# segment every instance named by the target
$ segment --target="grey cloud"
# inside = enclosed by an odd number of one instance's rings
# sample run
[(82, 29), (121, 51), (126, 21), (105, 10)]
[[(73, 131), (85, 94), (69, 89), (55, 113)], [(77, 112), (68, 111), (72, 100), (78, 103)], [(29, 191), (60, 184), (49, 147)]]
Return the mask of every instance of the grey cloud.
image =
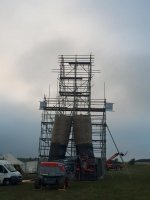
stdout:
[[(141, 113), (142, 108), (144, 112), (147, 112), (147, 107), (149, 103), (150, 99), (150, 95), (149, 91), (150, 81), (149, 77), (150, 71), (150, 62), (149, 55), (141, 55), (143, 54), (137, 55), (122, 55), (118, 53), (118, 56), (114, 55), (110, 57), (104, 57), (100, 60), (97, 62), (101, 63), (102, 67), (101, 68), (102, 74), (100, 75), (106, 81), (106, 85), (108, 89), (108, 93), (109, 93), (111, 88), (111, 95), (112, 95), (114, 91), (115, 96), (116, 94), (115, 101), (123, 96), (125, 97), (123, 104), (127, 102), (130, 109), (132, 109), (131, 108), (135, 110), (138, 108)], [(115, 93), (115, 92), (117, 88), (119, 93)]]
[[(118, 55), (107, 56), (101, 55), (97, 62), (102, 64), (100, 66), (102, 72), (97, 79), (95, 83), (95, 94), (98, 90), (100, 94), (100, 79), (104, 79), (106, 86), (107, 100), (114, 102), (114, 113), (107, 112), (107, 122), (118, 145), (120, 151), (128, 151), (127, 159), (134, 157), (149, 157), (148, 153), (145, 148), (148, 148), (149, 138), (149, 132), (150, 128), (149, 121), (149, 112), (150, 92), (149, 94), (150, 82), (149, 76), (150, 72), (150, 62), (149, 55), (138, 54), (130, 55), (123, 55), (118, 53)], [(108, 133), (107, 138), (107, 152), (109, 153), (117, 150), (112, 146), (114, 146)]]
[(74, 47), (72, 43), (66, 38), (67, 39), (62, 38), (64, 39), (56, 39), (52, 41), (46, 41), (42, 43), (39, 44), (27, 52), (18, 59), (17, 67), (18, 69), (18, 78), (27, 83), (29, 83), (35, 87), (36, 93), (43, 88), (47, 87), (50, 83), (55, 90), (56, 90), (57, 80), (57, 75), (56, 73), (52, 73), (52, 69), (58, 69), (59, 67), (58, 59), (58, 55), (64, 54), (68, 54), (68, 52), (73, 52)]
[(67, 48), (67, 43), (64, 42), (63, 41), (63, 45), (61, 40), (59, 41), (55, 41), (49, 42), (51, 41), (45, 41), (47, 42), (38, 45), (33, 48), (20, 57), (18, 64), (18, 68), (19, 74), (23, 80), (31, 82), (31, 83), (40, 81), (46, 81), (44, 80), (48, 78), (45, 76), (49, 75), (50, 70), (51, 70), (56, 67), (57, 57), (61, 51), (61, 49), (66, 46)]
[[(101, 74), (97, 75), (94, 80), (93, 94), (98, 98), (103, 98), (103, 83), (105, 80), (107, 99), (115, 103), (114, 108), (115, 112), (107, 114), (108, 123), (116, 139), (124, 149), (141, 156), (140, 150), (148, 157), (146, 147), (149, 147), (147, 134), (150, 129), (149, 125), (149, 107), (150, 95), (149, 91), (150, 81), (149, 76), (150, 72), (149, 45), (149, 15), (149, 2), (137, 0), (136, 3), (128, 0), (123, 2), (118, 0), (99, 1), (97, 0), (93, 2), (89, 0), (81, 1), (58, 1), (51, 6), (52, 1), (46, 1), (42, 2), (39, 0), (27, 1), (16, 0), (12, 1), (0, 1), (1, 28), (2, 32), (1, 51), (6, 59), (12, 54), (14, 62), (14, 67), (17, 72), (12, 73), (13, 78), (17, 78), (17, 83), (24, 82), (27, 87), (31, 87), (30, 93), (32, 100), (26, 95), (28, 99), (26, 105), (21, 103), (13, 102), (11, 98), (3, 102), (1, 97), (1, 105), (6, 105), (1, 107), (0, 119), (1, 135), (0, 146), (2, 152), (11, 151), (16, 154), (25, 154), (27, 155), (36, 154), (38, 147), (38, 140), (40, 132), (40, 115), (37, 104), (43, 90), (47, 90), (49, 83), (56, 92), (57, 74), (52, 74), (51, 69), (59, 67), (57, 56), (60, 54), (77, 54), (88, 53), (92, 51), (95, 56), (95, 63), (97, 68), (101, 70)], [(145, 144), (145, 148), (139, 150), (138, 147)], [(17, 95), (18, 91), (13, 91)]]
[(17, 156), (26, 156), (28, 155), (33, 156), (37, 156), (38, 154), (38, 140), (40, 133), (40, 122), (39, 124), (40, 118), (40, 113), (37, 112), (35, 116), (35, 114), (29, 105), (22, 104), (16, 103), (12, 103), (8, 100), (4, 100), (2, 101), (1, 99), (1, 105), (6, 105), (3, 107), (1, 107), (0, 120), (1, 133), (0, 146), (0, 153), (3, 153), (10, 152)]

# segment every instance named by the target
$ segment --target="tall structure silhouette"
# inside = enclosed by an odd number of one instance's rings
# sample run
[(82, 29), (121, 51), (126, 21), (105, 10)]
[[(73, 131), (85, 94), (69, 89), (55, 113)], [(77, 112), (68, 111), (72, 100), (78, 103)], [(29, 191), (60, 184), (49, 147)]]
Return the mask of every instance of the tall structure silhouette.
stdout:
[[(41, 124), (41, 132), (39, 140), (39, 160), (48, 160), (52, 150), (58, 154), (59, 156), (59, 152), (62, 151), (68, 156), (73, 157), (82, 151), (87, 151), (84, 149), (89, 149), (90, 153), (92, 151), (94, 156), (99, 158), (106, 159), (106, 99), (93, 99), (91, 95), (91, 84), (94, 74), (101, 72), (93, 69), (94, 61), (94, 55), (60, 55), (59, 58), (59, 62), (60, 68), (55, 70), (58, 74), (58, 80), (59, 84), (58, 91), (58, 96), (55, 98), (46, 97), (46, 95), (41, 103), (40, 101), (40, 109), (43, 110)], [(67, 122), (63, 121), (60, 126), (60, 118), (56, 123), (56, 119), (59, 116), (63, 116), (70, 118), (72, 122), (69, 122), (69, 135), (63, 137), (68, 137), (68, 142), (66, 139), (63, 145), (62, 141), (65, 140), (56, 139), (57, 131), (59, 136), (62, 137), (63, 131), (67, 127), (63, 125)]]

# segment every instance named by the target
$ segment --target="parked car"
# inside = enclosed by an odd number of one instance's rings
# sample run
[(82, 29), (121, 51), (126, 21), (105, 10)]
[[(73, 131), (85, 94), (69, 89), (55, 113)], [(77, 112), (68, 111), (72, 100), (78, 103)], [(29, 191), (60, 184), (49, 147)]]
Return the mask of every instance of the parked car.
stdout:
[(5, 160), (0, 160), (0, 184), (8, 185), (13, 184), (17, 184), (21, 182), (22, 182), (22, 176), (14, 167), (14, 166), (7, 161)]
[(35, 180), (35, 181), (34, 185), (35, 189), (39, 189), (46, 186), (57, 186), (55, 187), (61, 189), (63, 188), (67, 188), (68, 186), (69, 179), (67, 175), (66, 169), (64, 164), (59, 162), (41, 162), (39, 165), (38, 172), (38, 176)]

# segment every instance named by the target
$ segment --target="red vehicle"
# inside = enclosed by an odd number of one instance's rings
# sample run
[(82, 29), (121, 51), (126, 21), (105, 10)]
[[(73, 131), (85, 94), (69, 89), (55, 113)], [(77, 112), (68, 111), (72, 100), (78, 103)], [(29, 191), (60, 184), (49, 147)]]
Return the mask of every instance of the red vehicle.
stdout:
[(110, 169), (115, 170), (120, 170), (124, 167), (123, 163), (113, 160), (115, 158), (120, 155), (121, 156), (125, 156), (125, 154), (121, 153), (117, 153), (112, 156), (107, 160), (106, 161), (106, 169), (108, 170), (112, 170)]
[(41, 162), (39, 165), (38, 173), (38, 177), (35, 179), (35, 183), (34, 185), (36, 189), (39, 189), (44, 186), (55, 186), (60, 189), (62, 188), (66, 188), (68, 187), (68, 183), (69, 179), (68, 179), (66, 171), (65, 166), (63, 163), (57, 162)]
[(92, 157), (90, 157), (86, 155), (87, 156), (82, 156), (78, 157), (77, 161), (76, 162), (76, 175), (75, 175), (78, 180), (96, 180), (97, 176), (96, 170), (96, 166), (95, 159)]

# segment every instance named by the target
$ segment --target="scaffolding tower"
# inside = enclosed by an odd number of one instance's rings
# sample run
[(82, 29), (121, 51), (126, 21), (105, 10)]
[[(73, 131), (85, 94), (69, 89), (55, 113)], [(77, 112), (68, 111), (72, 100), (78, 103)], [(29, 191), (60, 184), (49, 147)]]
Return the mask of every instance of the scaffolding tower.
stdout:
[[(94, 59), (93, 55), (62, 55), (58, 57), (60, 68), (53, 71), (58, 73), (59, 88), (58, 89), (58, 96), (55, 98), (44, 97), (43, 101), (40, 104), (40, 109), (43, 110), (42, 116), (41, 127), (41, 134), (39, 140), (39, 160), (46, 160), (48, 159), (51, 142), (51, 136), (54, 122), (55, 114), (64, 114), (69, 116), (82, 115), (91, 115), (92, 131), (92, 141), (94, 153), (95, 157), (106, 159), (106, 99), (91, 99), (91, 80), (95, 73), (99, 73), (99, 70), (93, 70), (92, 68), (94, 64)], [(72, 128), (67, 151), (67, 156), (76, 156), (76, 149), (74, 141), (74, 134)]]

